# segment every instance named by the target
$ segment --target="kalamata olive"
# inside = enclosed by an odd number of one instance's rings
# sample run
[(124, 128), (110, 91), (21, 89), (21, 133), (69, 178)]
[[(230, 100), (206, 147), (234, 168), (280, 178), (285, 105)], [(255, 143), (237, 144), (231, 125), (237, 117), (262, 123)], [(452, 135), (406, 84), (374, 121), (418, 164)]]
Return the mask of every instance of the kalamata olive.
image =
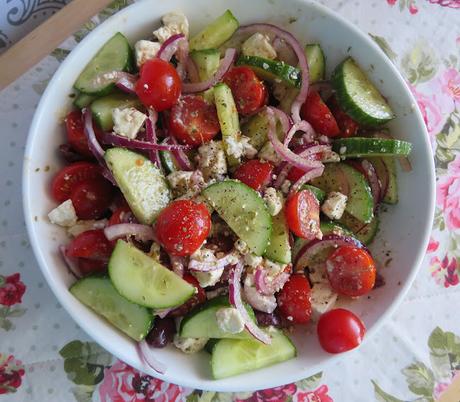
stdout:
[(152, 346), (156, 348), (162, 348), (168, 345), (173, 339), (176, 329), (174, 319), (170, 317), (166, 317), (162, 319), (158, 317), (156, 317), (154, 322), (154, 326), (146, 338), (147, 343)]
[(289, 323), (281, 317), (280, 316), (276, 310), (272, 313), (267, 313), (256, 310), (254, 310), (258, 325), (259, 325), (263, 327), (269, 326), (273, 326), (279, 328), (285, 328), (289, 326)]

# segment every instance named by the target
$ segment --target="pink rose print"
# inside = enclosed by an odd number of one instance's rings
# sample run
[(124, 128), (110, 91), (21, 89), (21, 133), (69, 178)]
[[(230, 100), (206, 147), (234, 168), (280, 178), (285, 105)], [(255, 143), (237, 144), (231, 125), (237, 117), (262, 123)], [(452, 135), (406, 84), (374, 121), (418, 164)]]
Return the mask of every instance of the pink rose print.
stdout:
[[(408, 0), (407, 3), (405, 1), (402, 5), (408, 7), (409, 11), (412, 15), (416, 14), (418, 11), (418, 9), (415, 4), (415, 0)], [(392, 6), (396, 4), (397, 2), (397, 0), (387, 0), (387, 3)], [(403, 0), (399, 0), (401, 1)]]
[(427, 253), (432, 253), (436, 251), (439, 247), (439, 242), (432, 238), (431, 236), (427, 249)]
[(25, 373), (21, 361), (17, 360), (11, 355), (7, 356), (0, 353), (0, 394), (14, 393), (20, 386), (22, 382), (22, 378)]
[(235, 400), (238, 402), (283, 402), (287, 400), (289, 396), (291, 396), (295, 394), (297, 390), (297, 386), (294, 384), (289, 384), (283, 386), (257, 391), (253, 394), (250, 398), (242, 400)]
[(457, 259), (453, 256), (451, 260), (447, 255), (441, 260), (436, 256), (432, 257), (430, 263), (430, 269), (432, 277), (433, 277), (438, 285), (442, 285), (446, 288), (457, 285), (460, 283)]
[(440, 5), (444, 7), (456, 8), (460, 8), (460, 0), (429, 0), (430, 3)]
[(0, 275), (0, 304), (8, 307), (21, 302), (26, 289), (26, 287), (23, 282), (20, 281), (20, 276), (19, 272), (14, 274), (6, 277)]
[(182, 387), (162, 381), (142, 373), (138, 371), (121, 361), (119, 361), (109, 368), (105, 370), (103, 381), (99, 387), (99, 395), (101, 402), (173, 402), (182, 400), (181, 396), (183, 391)]
[(296, 395), (297, 399), (297, 402), (333, 402), (333, 399), (326, 393), (328, 393), (328, 389), (327, 385), (321, 385), (319, 388), (311, 392), (300, 392)]
[(460, 378), (460, 371), (454, 371), (450, 382), (445, 382), (437, 383), (433, 391), (433, 396), (434, 400), (438, 400), (441, 396), (442, 393), (447, 390), (452, 383)]
[(453, 230), (460, 228), (460, 154), (457, 154), (456, 159), (449, 163), (447, 175), (440, 177), (437, 183), (437, 204), (443, 211), (448, 229)]
[(440, 76), (439, 81), (443, 92), (454, 100), (454, 102), (460, 102), (460, 74), (457, 70), (453, 68), (449, 68)]

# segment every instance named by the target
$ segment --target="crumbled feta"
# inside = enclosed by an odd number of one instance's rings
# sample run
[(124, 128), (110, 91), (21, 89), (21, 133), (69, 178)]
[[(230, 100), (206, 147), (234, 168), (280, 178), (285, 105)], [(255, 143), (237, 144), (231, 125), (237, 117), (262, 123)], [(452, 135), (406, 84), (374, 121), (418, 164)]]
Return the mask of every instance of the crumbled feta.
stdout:
[(267, 141), (263, 146), (259, 152), (258, 155), (260, 159), (272, 162), (276, 165), (280, 163), (282, 161), (281, 157), (277, 154), (271, 142)]
[(235, 241), (234, 246), (237, 251), (244, 255), (248, 254), (249, 252), (249, 248), (247, 244), (247, 243), (240, 239), (239, 239)]
[(211, 142), (201, 145), (198, 149), (198, 155), (197, 159), (199, 168), (202, 171), (204, 179), (207, 180), (214, 178), (218, 180), (222, 180), (227, 172), (227, 164), (225, 155), (221, 141), (209, 141)]
[(318, 284), (321, 283), (329, 283), (328, 276), (327, 278), (326, 268), (325, 266), (322, 262), (321, 264), (317, 264), (310, 266), (308, 272), (308, 276), (312, 285)]
[(341, 158), (340, 159), (340, 155), (333, 151), (330, 151), (322, 153), (321, 157), (321, 161), (324, 163), (331, 163), (340, 162)]
[(192, 177), (195, 172), (185, 171), (174, 171), (166, 177), (175, 198), (183, 195), (190, 191), (192, 187)]
[(164, 42), (172, 36), (183, 33), (187, 38), (189, 34), (189, 23), (187, 18), (182, 12), (178, 11), (174, 11), (163, 15), (162, 20), (163, 26), (153, 32), (153, 35), (157, 38), (160, 43)]
[(72, 236), (75, 237), (84, 232), (90, 230), (102, 229), (106, 227), (107, 225), (108, 220), (107, 219), (104, 219), (100, 220), (85, 220), (77, 221), (75, 225), (71, 226), (67, 229), (67, 233)]
[(153, 242), (151, 246), (150, 250), (148, 254), (150, 257), (159, 262), (160, 262), (160, 251), (161, 249), (159, 244), (155, 242)]
[(198, 352), (203, 349), (207, 342), (208, 342), (209, 338), (191, 338), (181, 337), (175, 333), (173, 341), (174, 345), (184, 353), (190, 354)]
[(236, 139), (235, 136), (225, 137), (226, 150), (227, 154), (239, 160), (242, 156), (250, 159), (254, 158), (257, 154), (257, 150), (250, 143), (250, 138), (243, 135)]
[(330, 192), (321, 207), (322, 212), (326, 215), (331, 219), (335, 220), (341, 218), (345, 210), (348, 197), (340, 192)]
[[(206, 288), (204, 287), (214, 286), (220, 279), (223, 273), (224, 268), (220, 268), (209, 271), (204, 272), (200, 272), (191, 270), (191, 274), (197, 279), (201, 287)], [(212, 263), (218, 262), (213, 250), (208, 249), (203, 247), (194, 252), (190, 257), (190, 261)]]
[(256, 268), (261, 265), (263, 264), (263, 258), (260, 256), (256, 256), (256, 255), (251, 253), (247, 253), (244, 257), (244, 261), (246, 265), (250, 266), (252, 268)]
[(263, 198), (265, 202), (269, 212), (271, 216), (276, 216), (281, 211), (283, 204), (283, 196), (272, 187), (268, 187), (265, 191), (264, 196)]
[(266, 271), (267, 277), (274, 277), (278, 275), (286, 269), (287, 264), (278, 263), (270, 260), (271, 259), (264, 259), (264, 263), (263, 263), (265, 271)]
[(275, 295), (263, 295), (257, 291), (257, 289), (253, 286), (254, 282), (253, 274), (248, 274), (245, 279), (243, 291), (245, 299), (251, 306), (260, 311), (268, 313), (272, 313), (275, 309), (277, 305)]
[(276, 59), (277, 55), (276, 51), (273, 47), (270, 42), (270, 38), (266, 35), (259, 33), (255, 33), (244, 42), (242, 46), (242, 51), (243, 55), (248, 56), (255, 56), (264, 58), (269, 59)]
[(216, 319), (218, 327), (223, 331), (228, 333), (235, 334), (242, 332), (244, 329), (244, 323), (243, 319), (241, 315), (237, 309), (232, 307), (226, 307), (216, 310)]
[(114, 108), (112, 112), (112, 116), (114, 124), (113, 131), (118, 134), (126, 137), (131, 139), (135, 139), (147, 116), (136, 109), (132, 107), (122, 109), (118, 108)]
[(333, 291), (328, 282), (326, 283), (318, 283), (313, 285), (311, 291), (311, 297), (312, 317), (315, 321), (323, 314), (328, 311), (333, 307), (337, 300), (338, 294)]
[(77, 221), (77, 217), (72, 201), (68, 199), (52, 210), (48, 215), (49, 220), (54, 224), (65, 227), (69, 227), (75, 225)]
[(145, 40), (140, 40), (134, 45), (137, 66), (139, 67), (143, 64), (148, 60), (155, 58), (157, 54), (161, 47), (161, 43)]
[(283, 194), (287, 195), (289, 193), (290, 189), (292, 183), (288, 180), (286, 180), (282, 183), (281, 188), (281, 190)]

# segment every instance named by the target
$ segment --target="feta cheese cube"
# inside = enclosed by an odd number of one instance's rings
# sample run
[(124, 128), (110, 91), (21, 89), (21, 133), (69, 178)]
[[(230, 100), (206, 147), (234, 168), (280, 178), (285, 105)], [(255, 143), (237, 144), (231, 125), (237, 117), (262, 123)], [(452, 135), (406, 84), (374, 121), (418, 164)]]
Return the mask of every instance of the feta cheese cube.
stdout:
[(135, 43), (135, 47), (134, 45), (137, 66), (139, 67), (143, 64), (148, 60), (155, 58), (157, 54), (161, 47), (161, 43), (145, 40), (141, 40)]
[(48, 215), (49, 220), (54, 224), (65, 227), (69, 227), (75, 225), (77, 221), (77, 217), (72, 201), (68, 199), (52, 210)]
[(197, 352), (203, 349), (207, 342), (208, 342), (209, 338), (191, 338), (181, 337), (175, 333), (173, 341), (174, 345), (183, 352), (188, 354), (192, 354)]
[(248, 56), (255, 56), (264, 58), (269, 59), (276, 59), (277, 55), (276, 51), (273, 47), (270, 42), (270, 38), (266, 35), (259, 33), (255, 33), (244, 42), (242, 46), (242, 51), (243, 55)]
[(282, 161), (281, 157), (277, 154), (270, 141), (267, 141), (260, 150), (258, 154), (259, 158), (273, 163), (276, 165), (280, 163)]
[(246, 157), (250, 159), (254, 158), (257, 154), (257, 150), (250, 144), (250, 138), (243, 135), (238, 138), (234, 136), (228, 137), (225, 138), (226, 150), (227, 154), (239, 160), (242, 157)]
[(153, 32), (153, 35), (157, 38), (160, 43), (164, 42), (172, 36), (183, 33), (187, 38), (189, 35), (189, 23), (187, 18), (182, 12), (178, 11), (174, 11), (163, 15), (162, 20), (163, 26)]
[(312, 317), (315, 321), (323, 314), (328, 311), (333, 307), (337, 300), (338, 294), (333, 291), (328, 282), (326, 283), (318, 283), (313, 285), (311, 291), (311, 297)]
[[(191, 270), (191, 274), (195, 277), (203, 288), (215, 285), (220, 279), (223, 273), (224, 268), (220, 268), (209, 271), (204, 272), (200, 272)], [(190, 262), (201, 262), (214, 263), (218, 261), (213, 251), (204, 247), (199, 249), (194, 253), (190, 257)]]
[(135, 139), (147, 116), (136, 109), (132, 107), (124, 108), (125, 109), (115, 108), (112, 112), (112, 116), (114, 124), (113, 131), (118, 134), (126, 137), (131, 139)]
[(192, 187), (192, 177), (195, 172), (185, 171), (176, 171), (171, 173), (166, 177), (172, 190), (174, 197), (178, 197), (183, 195), (190, 191)]
[(256, 268), (261, 265), (263, 264), (263, 258), (260, 256), (256, 256), (256, 255), (251, 253), (247, 253), (244, 257), (244, 261), (246, 265), (250, 266), (252, 268)]
[(102, 220), (85, 220), (77, 221), (75, 225), (71, 226), (67, 229), (67, 233), (72, 236), (75, 237), (84, 232), (89, 230), (102, 229), (106, 227), (109, 220), (105, 219), (100, 219)]
[(271, 216), (276, 216), (281, 211), (283, 204), (283, 196), (272, 187), (268, 187), (265, 191), (264, 196), (263, 198), (265, 202), (269, 212)]
[(330, 192), (321, 207), (322, 212), (326, 215), (331, 219), (335, 220), (341, 218), (345, 210), (348, 197), (340, 192)]
[(237, 309), (232, 307), (226, 307), (216, 310), (216, 319), (218, 327), (223, 331), (228, 333), (235, 334), (242, 332), (244, 329), (244, 323), (243, 319), (241, 315)]
[(201, 145), (198, 149), (198, 157), (197, 157), (199, 169), (202, 171), (204, 179), (208, 180), (213, 178), (218, 180), (222, 180), (227, 172), (227, 164), (225, 155), (221, 141), (209, 141), (211, 142)]

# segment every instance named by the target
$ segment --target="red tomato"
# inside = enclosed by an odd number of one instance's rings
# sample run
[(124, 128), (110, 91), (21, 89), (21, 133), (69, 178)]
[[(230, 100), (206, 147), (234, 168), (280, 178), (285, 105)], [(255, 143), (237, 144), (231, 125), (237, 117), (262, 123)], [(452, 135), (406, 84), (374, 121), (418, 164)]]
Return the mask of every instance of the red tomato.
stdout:
[(240, 165), (234, 173), (233, 177), (238, 180), (253, 188), (254, 190), (259, 191), (266, 185), (270, 182), (273, 169), (273, 165), (269, 162), (263, 162), (259, 160), (255, 159), (246, 162)]
[(88, 180), (102, 177), (100, 166), (96, 164), (88, 162), (77, 162), (62, 168), (53, 179), (51, 186), (52, 196), (58, 202), (62, 202), (70, 198), (70, 195), (74, 187), (81, 182)]
[(296, 236), (311, 240), (315, 238), (319, 228), (319, 216), (320, 210), (318, 200), (310, 190), (303, 190), (302, 191), (292, 194), (287, 198), (285, 209), (285, 215), (289, 228)]
[(376, 278), (376, 268), (373, 259), (369, 253), (363, 249), (352, 246), (342, 246), (333, 252), (328, 258), (326, 262), (327, 272), (328, 278), (331, 286), (337, 293), (353, 297), (364, 295), (371, 291), (374, 286)]
[[(67, 138), (68, 142), (73, 149), (75, 151), (79, 153), (84, 156), (93, 157), (93, 153), (89, 149), (87, 138), (84, 131), (84, 125), (81, 111), (77, 110), (78, 111), (73, 111), (68, 114), (65, 119)], [(98, 127), (94, 125), (94, 129), (95, 133), (98, 138), (102, 137), (103, 133)]]
[(102, 178), (89, 179), (76, 184), (72, 190), (70, 197), (78, 217), (83, 220), (90, 219), (100, 219), (108, 209), (113, 199), (113, 186), (106, 180)]
[(78, 235), (70, 244), (67, 248), (67, 254), (69, 257), (82, 258), (107, 262), (112, 252), (112, 246), (105, 236), (102, 228), (97, 230), (92, 230), (86, 231)]
[(328, 105), (330, 109), (336, 120), (338, 126), (340, 130), (339, 137), (348, 137), (356, 135), (356, 134), (360, 125), (356, 122), (341, 109), (335, 97), (336, 96), (332, 96), (330, 100), (328, 101)]
[(190, 145), (200, 145), (211, 140), (220, 130), (220, 126), (215, 105), (209, 104), (201, 97), (193, 95), (188, 95), (180, 98), (178, 102), (173, 106), (169, 115), (169, 127), (173, 136), (177, 138), (182, 143)]
[(196, 288), (196, 293), (189, 299), (186, 302), (169, 313), (170, 316), (176, 317), (180, 317), (186, 315), (190, 311), (196, 306), (205, 302), (206, 300), (206, 294), (203, 288), (199, 284), (198, 280), (190, 274), (185, 274), (183, 279), (192, 285)]
[(310, 123), (317, 133), (330, 137), (334, 137), (340, 134), (340, 130), (334, 117), (328, 107), (323, 101), (317, 91), (310, 91), (305, 103), (302, 105), (300, 113), (302, 118), (306, 120)]
[(260, 109), (267, 101), (267, 91), (265, 86), (262, 81), (260, 81), (254, 72), (248, 67), (241, 66), (239, 67), (235, 67), (225, 74), (223, 80), (231, 89), (239, 113), (243, 115), (248, 115)]
[(160, 112), (171, 108), (178, 101), (181, 91), (181, 82), (180, 78), (172, 64), (158, 58), (154, 58), (146, 61), (142, 66), (140, 70), (140, 77), (136, 84), (135, 89), (137, 95), (145, 106), (151, 107)]
[(78, 261), (78, 266), (80, 271), (84, 276), (96, 273), (103, 273), (107, 271), (107, 262), (105, 261), (98, 260), (94, 260), (83, 258), (79, 258)]
[(325, 313), (319, 318), (317, 330), (319, 341), (324, 350), (330, 353), (341, 353), (355, 348), (361, 343), (366, 331), (364, 324), (361, 319), (349, 310), (338, 308)]
[(165, 208), (160, 213), (156, 220), (155, 229), (158, 240), (168, 253), (178, 256), (184, 256), (189, 255), (198, 249), (209, 234), (211, 226), (211, 217), (204, 203), (197, 203), (190, 200), (177, 200), (172, 202)]
[(110, 226), (123, 223), (137, 223), (137, 221), (128, 205), (124, 205), (119, 207), (114, 211), (109, 219), (108, 224)]
[(306, 324), (310, 319), (312, 311), (311, 310), (311, 288), (308, 279), (302, 274), (292, 274), (278, 295), (278, 307), (281, 315), (293, 324)]

